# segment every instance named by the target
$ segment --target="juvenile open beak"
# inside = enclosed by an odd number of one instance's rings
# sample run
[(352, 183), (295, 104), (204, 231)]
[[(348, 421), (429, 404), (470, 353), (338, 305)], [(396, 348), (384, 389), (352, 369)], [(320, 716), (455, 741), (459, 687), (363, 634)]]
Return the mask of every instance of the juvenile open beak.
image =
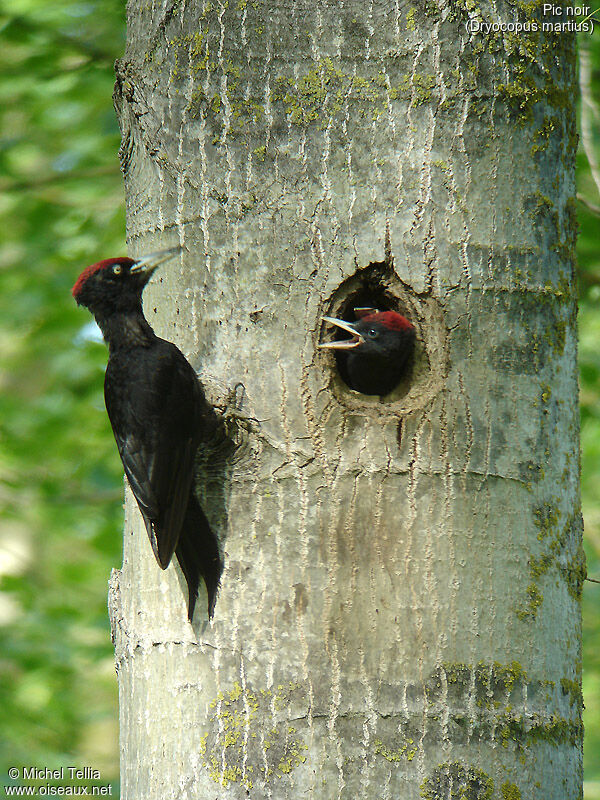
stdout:
[(361, 334), (357, 332), (353, 323), (338, 319), (324, 316), (322, 320), (339, 328), (351, 334), (353, 339), (333, 341), (320, 343), (317, 347), (324, 349), (329, 349), (344, 350), (354, 348), (364, 343), (364, 339)]
[(178, 245), (177, 247), (157, 251), (141, 258), (134, 263), (130, 269), (130, 274), (144, 274), (149, 278), (159, 265), (175, 256), (183, 249)]

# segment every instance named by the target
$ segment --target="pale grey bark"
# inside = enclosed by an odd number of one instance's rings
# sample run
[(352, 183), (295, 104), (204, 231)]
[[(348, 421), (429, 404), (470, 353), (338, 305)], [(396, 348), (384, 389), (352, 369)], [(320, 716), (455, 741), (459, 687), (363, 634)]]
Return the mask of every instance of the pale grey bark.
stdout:
[[(574, 276), (574, 43), (571, 34), (466, 34), (466, 20), (526, 20), (536, 6), (366, 2), (130, 2), (127, 52), (117, 69), (116, 102), (122, 126), (131, 254), (181, 243), (186, 250), (146, 291), (146, 312), (158, 333), (178, 343), (218, 403), (238, 380), (246, 387), (244, 411), (261, 422), (208, 491), (198, 489), (222, 541), (226, 566), (213, 623), (206, 622), (202, 594), (193, 628), (187, 623), (181, 575), (174, 565), (164, 574), (156, 567), (138, 512), (128, 495), (123, 569), (112, 580), (111, 608), (120, 686), (123, 799), (206, 798), (487, 798), (575, 800), (581, 792), (580, 593), (583, 574), (579, 485)], [(413, 375), (385, 402), (353, 393), (340, 381), (331, 356), (315, 348), (323, 333), (319, 318), (369, 297), (401, 309), (419, 328)]]

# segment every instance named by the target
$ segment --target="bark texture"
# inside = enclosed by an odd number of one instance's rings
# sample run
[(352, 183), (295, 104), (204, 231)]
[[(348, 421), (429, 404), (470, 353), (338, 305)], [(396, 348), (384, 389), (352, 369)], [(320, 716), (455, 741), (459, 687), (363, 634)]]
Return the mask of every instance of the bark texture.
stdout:
[[(202, 595), (193, 628), (186, 622), (184, 582), (176, 567), (158, 571), (134, 502), (127, 498), (124, 565), (111, 582), (111, 611), (121, 689), (122, 800), (181, 798), (430, 798), (575, 800), (581, 793), (580, 591), (584, 573), (580, 516), (574, 281), (574, 36), (543, 32), (539, 3), (416, 3), (253, 0), (130, 2), (127, 53), (117, 66), (116, 103), (123, 130), (122, 163), (126, 181), (130, 251), (133, 255), (180, 243), (186, 251), (146, 292), (146, 313), (158, 333), (180, 345), (217, 403), (238, 380), (245, 385), (244, 411), (260, 421), (260, 430), (246, 434), (234, 460), (200, 471), (199, 491), (225, 553), (225, 571), (213, 623), (206, 622)], [(384, 401), (352, 393), (339, 378), (332, 356), (315, 348), (323, 332), (319, 318), (371, 303), (400, 309), (419, 329), (412, 376)], [(468, 20), (538, 23), (539, 30), (469, 35)]]

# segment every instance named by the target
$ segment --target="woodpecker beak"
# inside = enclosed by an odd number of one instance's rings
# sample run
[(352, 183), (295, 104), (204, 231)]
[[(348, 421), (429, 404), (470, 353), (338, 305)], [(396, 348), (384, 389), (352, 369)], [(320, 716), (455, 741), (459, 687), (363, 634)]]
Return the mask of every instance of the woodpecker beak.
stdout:
[(130, 274), (140, 274), (150, 277), (160, 264), (174, 257), (181, 252), (182, 248), (178, 246), (176, 247), (163, 250), (152, 253), (138, 260), (130, 267)]
[(351, 334), (353, 339), (334, 341), (321, 343), (317, 346), (322, 349), (346, 350), (360, 346), (365, 341), (361, 334), (355, 330), (355, 325), (344, 320), (328, 317), (322, 317), (323, 321), (335, 326)]

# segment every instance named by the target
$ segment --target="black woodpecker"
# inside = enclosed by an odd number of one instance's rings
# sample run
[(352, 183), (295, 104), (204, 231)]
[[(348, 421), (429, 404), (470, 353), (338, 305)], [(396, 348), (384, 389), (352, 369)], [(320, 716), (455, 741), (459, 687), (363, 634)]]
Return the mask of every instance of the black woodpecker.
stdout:
[(208, 591), (208, 615), (212, 618), (223, 565), (217, 540), (194, 493), (194, 464), (197, 449), (224, 438), (223, 421), (208, 402), (194, 370), (176, 345), (156, 336), (142, 313), (142, 292), (158, 265), (180, 252), (180, 247), (161, 251), (136, 260), (126, 257), (107, 259), (86, 267), (71, 290), (77, 304), (87, 307), (95, 318), (110, 349), (104, 384), (105, 403), (127, 479), (140, 509), (157, 563), (166, 570), (175, 552), (188, 586), (188, 619), (192, 621), (201, 575)]

